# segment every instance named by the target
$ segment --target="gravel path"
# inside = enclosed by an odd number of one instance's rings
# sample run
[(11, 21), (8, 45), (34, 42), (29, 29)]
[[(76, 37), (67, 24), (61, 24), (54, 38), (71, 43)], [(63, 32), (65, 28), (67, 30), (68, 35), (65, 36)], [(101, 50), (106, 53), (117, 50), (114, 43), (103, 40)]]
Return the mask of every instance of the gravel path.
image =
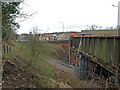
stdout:
[(51, 65), (69, 74), (73, 76), (75, 76), (75, 67), (71, 65), (64, 63), (62, 61), (55, 59), (50, 59), (49, 57), (49, 60), (47, 62)]

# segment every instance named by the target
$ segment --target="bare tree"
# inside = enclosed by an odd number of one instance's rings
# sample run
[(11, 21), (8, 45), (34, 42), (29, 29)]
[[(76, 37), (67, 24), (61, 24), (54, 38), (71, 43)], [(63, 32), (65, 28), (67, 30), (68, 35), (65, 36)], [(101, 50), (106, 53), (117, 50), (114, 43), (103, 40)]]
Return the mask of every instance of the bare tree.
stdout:
[(101, 30), (102, 28), (102, 26), (99, 26), (94, 24), (90, 26), (87, 25), (89, 31), (90, 30), (99, 30), (97, 29)]
[(40, 54), (39, 50), (41, 46), (40, 44), (39, 37), (40, 29), (38, 29), (37, 25), (35, 28), (34, 26), (32, 30), (33, 34), (31, 32), (30, 36), (30, 40), (28, 41), (28, 45), (31, 52), (31, 58), (29, 62), (29, 66), (32, 62), (34, 58), (34, 62), (35, 60), (36, 62), (35, 58), (39, 56)]

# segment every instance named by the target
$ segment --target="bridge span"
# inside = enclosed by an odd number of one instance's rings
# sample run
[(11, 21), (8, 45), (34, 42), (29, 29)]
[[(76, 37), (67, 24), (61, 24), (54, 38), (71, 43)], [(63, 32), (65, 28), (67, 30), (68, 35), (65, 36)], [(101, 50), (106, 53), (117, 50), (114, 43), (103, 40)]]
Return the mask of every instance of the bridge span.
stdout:
[[(72, 48), (71, 53), (73, 49), (75, 53), (76, 51), (76, 65), (77, 69), (82, 70), (79, 73), (81, 72), (84, 77), (87, 73), (85, 72), (88, 72), (90, 67), (95, 68), (98, 72), (100, 75), (100, 71), (105, 77), (113, 76), (111, 75), (116, 75), (117, 72), (118, 74), (118, 79), (120, 76), (120, 36), (88, 36), (90, 37), (86, 36), (82, 36), (84, 37), (72, 37), (70, 40), (70, 47)], [(84, 78), (82, 77), (81, 77), (81, 73), (80, 76), (78, 77)]]
[[(114, 74), (115, 76), (117, 69), (119, 73), (120, 73), (120, 36), (83, 36), (79, 37), (71, 37), (70, 40), (53, 41), (54, 43), (57, 42), (55, 43), (60, 43), (67, 44), (68, 46), (67, 48), (71, 49), (67, 51), (69, 52), (69, 57), (68, 59), (69, 59), (68, 61), (72, 64), (76, 65), (76, 66), (78, 69), (81, 68), (80, 70), (84, 70), (84, 71), (88, 70), (88, 68), (92, 67), (92, 69), (93, 67), (94, 69), (96, 65), (98, 66), (96, 68), (100, 68), (99, 69), (98, 71), (103, 70), (102, 73), (106, 76), (112, 75)], [(119, 75), (120, 78), (120, 74)]]

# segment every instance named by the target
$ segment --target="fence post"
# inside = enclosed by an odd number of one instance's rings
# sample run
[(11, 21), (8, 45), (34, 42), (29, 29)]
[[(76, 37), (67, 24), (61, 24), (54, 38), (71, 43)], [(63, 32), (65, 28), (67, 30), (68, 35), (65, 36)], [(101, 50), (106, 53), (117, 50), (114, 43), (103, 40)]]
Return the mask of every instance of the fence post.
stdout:
[(11, 53), (11, 47), (10, 45), (9, 50)]
[(4, 53), (6, 53), (6, 47), (5, 49), (6, 46), (4, 44)]
[(7, 54), (8, 52), (8, 45), (7, 47)]

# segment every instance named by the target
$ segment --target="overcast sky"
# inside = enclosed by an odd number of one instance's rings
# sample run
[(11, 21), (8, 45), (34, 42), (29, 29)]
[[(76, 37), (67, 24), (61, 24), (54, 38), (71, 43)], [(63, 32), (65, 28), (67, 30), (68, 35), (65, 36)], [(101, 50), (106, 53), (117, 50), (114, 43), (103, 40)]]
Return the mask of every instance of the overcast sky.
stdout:
[(63, 30), (63, 25), (59, 22), (63, 22), (64, 24), (64, 31), (79, 31), (87, 28), (87, 25), (91, 26), (89, 25), (95, 24), (104, 27), (116, 26), (117, 24), (117, 19), (118, 11), (117, 7), (113, 7), (112, 5), (116, 5), (117, 6), (119, 0), (25, 0), (24, 4), (21, 4), (20, 7), (23, 8), (21, 12), (26, 12), (24, 13), (30, 14), (36, 12), (35, 14), (19, 24), (21, 25), (20, 29), (18, 31), (19, 34), (24, 33), (29, 33), (32, 29), (34, 27), (38, 26), (42, 33), (49, 32), (62, 32)]

